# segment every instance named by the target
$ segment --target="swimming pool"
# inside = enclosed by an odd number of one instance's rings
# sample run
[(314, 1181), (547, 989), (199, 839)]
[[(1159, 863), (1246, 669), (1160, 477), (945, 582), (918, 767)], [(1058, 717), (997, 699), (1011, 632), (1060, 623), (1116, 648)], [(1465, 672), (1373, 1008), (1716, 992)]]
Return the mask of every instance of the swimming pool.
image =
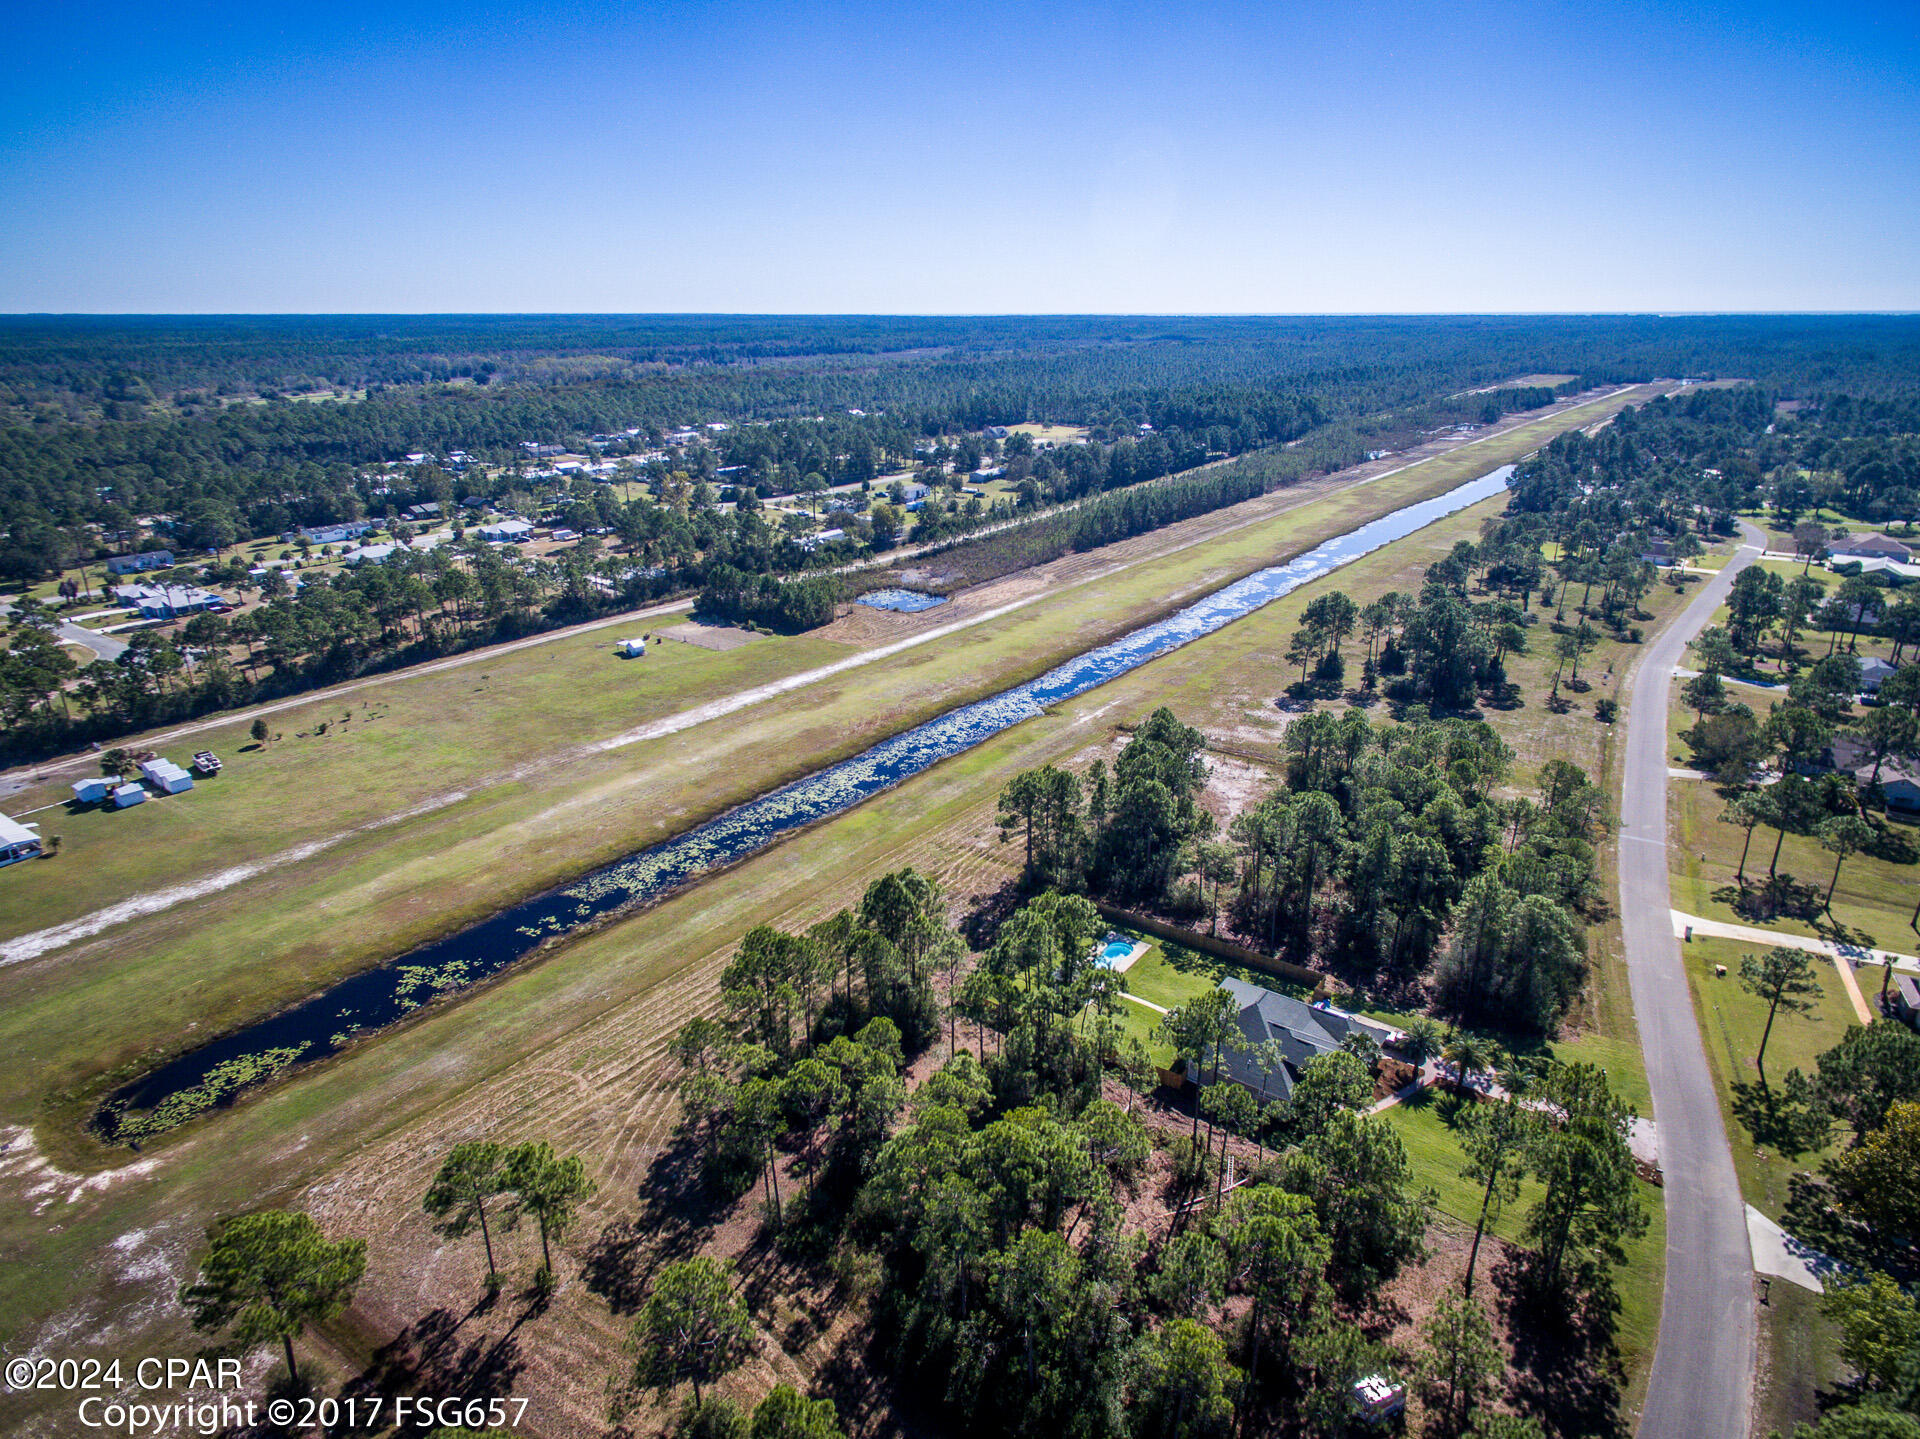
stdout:
[(1121, 938), (1109, 938), (1101, 952), (1101, 959), (1110, 964), (1130, 955), (1134, 947), (1134, 941)]

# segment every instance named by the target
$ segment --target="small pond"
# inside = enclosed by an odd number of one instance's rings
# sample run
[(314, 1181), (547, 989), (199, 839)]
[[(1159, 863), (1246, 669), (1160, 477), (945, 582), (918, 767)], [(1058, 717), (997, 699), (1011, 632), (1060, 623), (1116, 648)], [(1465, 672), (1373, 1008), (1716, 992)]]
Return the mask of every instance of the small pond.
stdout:
[(904, 613), (913, 613), (933, 608), (947, 603), (948, 598), (900, 588), (890, 588), (868, 592), (857, 598), (856, 603), (870, 607)]

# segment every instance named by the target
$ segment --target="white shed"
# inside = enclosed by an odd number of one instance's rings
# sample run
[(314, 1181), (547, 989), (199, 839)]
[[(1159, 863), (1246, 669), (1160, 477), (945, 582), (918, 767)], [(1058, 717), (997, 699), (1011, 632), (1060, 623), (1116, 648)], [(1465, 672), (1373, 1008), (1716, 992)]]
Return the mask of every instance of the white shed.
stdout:
[(191, 790), (195, 785), (189, 772), (163, 757), (141, 762), (140, 769), (142, 775), (162, 793), (173, 794)]
[(86, 804), (96, 803), (107, 799), (114, 786), (114, 782), (104, 777), (94, 777), (74, 782), (71, 786), (75, 803)]
[(647, 647), (647, 642), (645, 638), (628, 638), (621, 643), (620, 652), (623, 657), (634, 658), (644, 658)]
[(128, 782), (116, 787), (112, 792), (112, 800), (115, 808), (125, 808), (144, 803), (148, 797), (147, 792), (143, 786), (137, 782)]

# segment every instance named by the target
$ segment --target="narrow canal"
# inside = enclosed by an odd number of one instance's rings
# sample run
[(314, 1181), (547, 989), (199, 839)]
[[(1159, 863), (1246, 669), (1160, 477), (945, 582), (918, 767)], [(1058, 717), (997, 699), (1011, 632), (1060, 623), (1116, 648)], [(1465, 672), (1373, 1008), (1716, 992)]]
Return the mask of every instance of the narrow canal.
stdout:
[(162, 1132), (278, 1073), (335, 1053), (356, 1038), (393, 1023), (424, 1004), (498, 973), (551, 939), (623, 908), (657, 899), (711, 869), (758, 851), (793, 830), (838, 813), (987, 738), (1226, 625), (1383, 546), (1502, 491), (1513, 468), (1510, 464), (1439, 496), (1397, 510), (1326, 542), (1286, 564), (1257, 571), (1162, 620), (1074, 658), (1031, 681), (945, 713), (854, 756), (463, 930), (344, 980), (314, 998), (181, 1056), (112, 1093), (95, 1113), (94, 1126), (103, 1138), (124, 1143)]

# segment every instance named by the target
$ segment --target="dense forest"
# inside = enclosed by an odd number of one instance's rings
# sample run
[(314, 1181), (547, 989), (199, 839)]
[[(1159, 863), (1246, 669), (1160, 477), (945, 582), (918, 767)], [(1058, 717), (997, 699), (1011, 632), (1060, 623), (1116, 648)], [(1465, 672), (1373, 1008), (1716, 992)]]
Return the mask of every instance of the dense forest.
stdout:
[(1360, 711), (1309, 713), (1288, 726), (1284, 743), (1285, 779), (1222, 833), (1197, 800), (1205, 776), (1202, 735), (1162, 708), (1137, 729), (1110, 768), (1098, 758), (1081, 774), (1049, 766), (1015, 776), (999, 798), (1001, 832), (1021, 842), (1027, 882), (1218, 922), (1224, 911), (1234, 931), (1264, 949), (1308, 957), (1392, 990), (1430, 983), (1444, 1006), (1465, 1020), (1551, 1034), (1582, 986), (1587, 962), (1582, 917), (1597, 905), (1595, 843), (1605, 833), (1606, 797), (1578, 767), (1559, 759), (1543, 768), (1537, 792), (1505, 799), (1512, 756), (1489, 724), (1411, 714), (1408, 723), (1376, 726)]
[[(379, 501), (362, 470), (415, 453), (465, 452), (486, 463), (519, 463), (525, 443), (568, 444), (636, 428), (648, 440), (679, 424), (732, 423), (716, 462), (854, 477), (888, 460), (910, 463), (914, 440), (1030, 420), (1090, 425), (1101, 441), (1132, 437), (1146, 424), (1168, 445), (1229, 454), (1293, 439), (1328, 421), (1400, 414), (1400, 422), (1470, 420), (1536, 403), (1543, 388), (1500, 385), (1529, 373), (1573, 376), (1572, 384), (1735, 372), (1799, 397), (1836, 392), (1910, 399), (1920, 325), (1897, 319), (1518, 318), (1261, 320), (1048, 318), (955, 320), (540, 317), (217, 318), (133, 320), (17, 317), (0, 322), (0, 559), (25, 578), (150, 514), (188, 519), (196, 544), (357, 517)], [(747, 422), (789, 421), (776, 435), (741, 435)]]
[[(1205, 1109), (1148, 1125), (1130, 1093), (1156, 1085), (1142, 1047), (1116, 1020), (1125, 979), (1091, 962), (1103, 921), (1086, 898), (1045, 891), (1001, 919), (978, 957), (952, 928), (939, 887), (910, 869), (874, 881), (859, 905), (798, 934), (762, 927), (748, 935), (722, 977), (722, 1014), (688, 1021), (671, 1048), (683, 1068), (682, 1181), (724, 1204), (757, 1191), (765, 1233), (791, 1263), (847, 1276), (836, 1292), (868, 1310), (874, 1341), (867, 1360), (889, 1376), (901, 1412), (984, 1435), (1215, 1439), (1264, 1431), (1332, 1437), (1367, 1432), (1348, 1399), (1356, 1375), (1418, 1376), (1438, 1432), (1539, 1439), (1537, 1421), (1495, 1411), (1506, 1361), (1468, 1267), (1464, 1292), (1442, 1298), (1412, 1354), (1380, 1342), (1394, 1281), (1424, 1259), (1429, 1204), (1398, 1131), (1364, 1112), (1374, 1093), (1366, 1058), (1344, 1050), (1313, 1059), (1289, 1099), (1268, 1103), (1233, 1084), (1209, 1085)], [(1621, 1245), (1646, 1226), (1625, 1136), (1631, 1113), (1591, 1066), (1555, 1065), (1507, 1077), (1535, 1101), (1487, 1103), (1470, 1127), (1499, 1188), (1530, 1174), (1542, 1182), (1524, 1223), (1531, 1248), (1503, 1303), (1551, 1331), (1570, 1313), (1608, 1313)], [(742, 1434), (745, 1418), (705, 1389), (745, 1359), (749, 1327), (728, 1264), (702, 1253), (664, 1265), (634, 1326), (633, 1389), (671, 1396), (693, 1386), (673, 1433)], [(1220, 991), (1166, 1015), (1164, 1038), (1198, 1060), (1240, 1040)], [(1144, 1218), (1164, 1203), (1172, 1224)]]
[[(944, 567), (971, 583), (1223, 507), (1456, 423), (1479, 423), (1590, 383), (1743, 354), (1780, 388), (1703, 389), (1631, 410), (1598, 434), (1568, 434), (1521, 467), (1508, 518), (1469, 566), (1494, 602), (1475, 605), (1457, 580), (1367, 623), (1367, 680), (1444, 710), (1502, 697), (1502, 660), (1533, 595), (1559, 588), (1554, 644), (1571, 646), (1571, 678), (1591, 622), (1629, 639), (1651, 544), (1683, 559), (1704, 535), (1731, 533), (1734, 513), (1771, 502), (1781, 524), (1806, 529), (1821, 514), (1887, 525), (1908, 518), (1920, 489), (1920, 408), (1893, 374), (1912, 336), (1894, 321), (1594, 321), (1177, 321), (617, 321), (0, 321), (0, 575), (36, 581), (81, 558), (156, 543), (210, 551), (300, 525), (371, 517), (404, 543), (407, 506), (474, 500), (585, 534), (577, 547), (540, 560), (461, 542), (345, 572), (263, 576), (217, 553), (154, 578), (211, 585), (240, 596), (241, 614), (197, 616), (180, 631), (138, 632), (118, 664), (77, 669), (48, 612), (23, 603), (0, 672), (8, 749), (21, 754), (152, 725), (694, 591), (710, 614), (795, 631), (831, 619), (835, 586), (805, 578), (906, 542), (951, 544)], [(574, 445), (614, 463), (613, 482), (542, 472), (527, 445)], [(982, 425), (1030, 418), (1081, 423), (1085, 439), (1047, 447)], [(1339, 687), (1340, 643), (1300, 646), (1301, 684)], [(765, 509), (774, 494), (816, 509), (829, 486), (859, 486), (813, 538), (811, 516)], [(967, 480), (983, 465), (1004, 477), (1005, 497), (986, 500)], [(911, 508), (881, 478), (892, 471), (930, 487)], [(1548, 384), (1474, 384), (1556, 362)], [(1560, 635), (1569, 579), (1581, 584), (1575, 635)], [(699, 423), (698, 442), (659, 449), (669, 426)], [(1845, 378), (1868, 399), (1817, 388)]]

